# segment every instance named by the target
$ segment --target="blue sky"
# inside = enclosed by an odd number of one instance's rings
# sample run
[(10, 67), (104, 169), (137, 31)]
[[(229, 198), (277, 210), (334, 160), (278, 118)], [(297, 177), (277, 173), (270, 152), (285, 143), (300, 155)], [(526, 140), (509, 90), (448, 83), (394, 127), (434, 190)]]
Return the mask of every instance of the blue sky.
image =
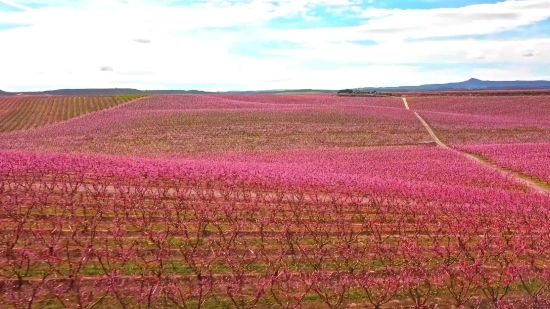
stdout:
[(149, 0), (0, 0), (0, 89), (9, 91), (40, 90), (64, 88), (129, 87), (144, 89), (165, 89), (244, 90), (316, 88), (337, 89), (353, 87), (409, 85), (461, 81), (472, 77), (495, 80), (550, 79), (550, 0), (509, 0), (505, 1), (451, 0), (390, 1), (386, 0), (203, 0), (199, 1)]

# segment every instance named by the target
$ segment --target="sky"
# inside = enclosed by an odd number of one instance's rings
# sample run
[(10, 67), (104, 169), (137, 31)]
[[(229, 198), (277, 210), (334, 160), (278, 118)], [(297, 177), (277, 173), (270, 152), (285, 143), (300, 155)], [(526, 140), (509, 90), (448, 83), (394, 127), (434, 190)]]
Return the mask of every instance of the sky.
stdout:
[(550, 0), (516, 0), (498, 1), (484, 0), (278, 0), (0, 0), (0, 91), (24, 91), (78, 88), (196, 89), (212, 91), (280, 89), (335, 89), (454, 82), (475, 78), (486, 80), (550, 80)]

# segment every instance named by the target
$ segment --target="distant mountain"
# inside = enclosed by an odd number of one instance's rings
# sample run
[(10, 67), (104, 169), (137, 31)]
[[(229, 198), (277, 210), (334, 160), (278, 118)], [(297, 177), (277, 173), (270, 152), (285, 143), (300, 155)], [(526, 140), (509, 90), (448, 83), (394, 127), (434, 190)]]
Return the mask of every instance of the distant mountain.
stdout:
[(550, 89), (550, 81), (536, 80), (538, 81), (486, 81), (472, 78), (467, 81), (441, 84), (429, 84), (417, 86), (382, 87), (366, 87), (361, 89), (365, 91), (377, 91), (381, 92), (400, 91), (441, 91), (464, 90), (502, 90), (525, 89)]
[[(6, 92), (0, 91), (0, 95), (107, 95), (130, 94), (147, 94), (151, 95), (158, 94), (197, 94), (216, 93), (198, 90), (141, 90), (130, 88), (107, 88), (105, 89), (64, 89), (44, 91), (28, 92)], [(337, 92), (332, 90), (299, 89), (293, 89), (291, 90), (273, 90), (251, 91), (234, 91), (220, 92), (223, 93), (243, 94), (262, 93), (321, 93), (319, 92), (328, 93), (332, 93)]]
[[(535, 81), (485, 81), (472, 78), (466, 81), (453, 83), (435, 84), (431, 84), (416, 86), (382, 87), (370, 87), (358, 88), (364, 91), (390, 92), (409, 91), (449, 91), (472, 90), (505, 90), (528, 89), (550, 89), (550, 81), (545, 81), (541, 80)], [(190, 94), (215, 93), (197, 90), (141, 90), (130, 88), (110, 88), (106, 89), (64, 89), (36, 92), (10, 92), (0, 91), (0, 95), (16, 95), (20, 94), (25, 95), (106, 95), (129, 94)], [(336, 90), (318, 89), (289, 89), (283, 90), (280, 89), (276, 90), (240, 91), (229, 91), (221, 93), (290, 93), (336, 93)]]

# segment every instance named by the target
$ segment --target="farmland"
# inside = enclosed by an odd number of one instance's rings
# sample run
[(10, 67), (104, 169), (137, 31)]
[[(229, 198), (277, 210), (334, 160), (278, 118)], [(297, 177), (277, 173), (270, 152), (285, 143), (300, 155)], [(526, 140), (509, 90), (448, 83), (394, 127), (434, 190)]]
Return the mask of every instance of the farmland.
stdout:
[(539, 96), (510, 96), (476, 97), (459, 96), (453, 97), (413, 97), (407, 99), (412, 108), (416, 110), (438, 131), (440, 136), (445, 142), (456, 145), (463, 144), (487, 144), (510, 143), (550, 142), (550, 96), (541, 95)]
[[(323, 94), (293, 95), (211, 95), (151, 96), (53, 124), (37, 109), (31, 130), (18, 130), (13, 126), (0, 135), (0, 303), (16, 308), (351, 308), (430, 308), (547, 308), (550, 303), (550, 195), (543, 189), (535, 191), (528, 181), (549, 184), (550, 124), (544, 114), (550, 112), (550, 101), (547, 96), (407, 97), (409, 110), (399, 97), (339, 97)], [(440, 139), (451, 147), (437, 147), (415, 113), (421, 116)], [(483, 158), (476, 162), (464, 153)]]
[(90, 153), (117, 155), (131, 154), (136, 156), (161, 157), (201, 153), (233, 151), (247, 151), (300, 148), (329, 148), (397, 145), (412, 145), (431, 141), (429, 136), (413, 114), (404, 110), (400, 99), (349, 100), (323, 95), (298, 95), (289, 97), (278, 95), (258, 99), (245, 95), (238, 101), (220, 96), (190, 96), (161, 96), (133, 102), (119, 108), (105, 111), (40, 130), (10, 134), (0, 142), (3, 149), (33, 150), (38, 149), (57, 152)]
[(61, 96), (41, 97), (26, 96), (18, 97), (0, 97), (0, 132), (12, 131), (33, 128), (55, 123), (104, 109), (110, 108), (137, 98), (142, 97), (138, 95), (119, 95), (117, 96), (98, 96), (66, 97)]
[(476, 154), (481, 155), (506, 168), (534, 177), (543, 182), (550, 184), (550, 143), (526, 143), (524, 144), (505, 144), (483, 145), (472, 145), (460, 147), (464, 150)]

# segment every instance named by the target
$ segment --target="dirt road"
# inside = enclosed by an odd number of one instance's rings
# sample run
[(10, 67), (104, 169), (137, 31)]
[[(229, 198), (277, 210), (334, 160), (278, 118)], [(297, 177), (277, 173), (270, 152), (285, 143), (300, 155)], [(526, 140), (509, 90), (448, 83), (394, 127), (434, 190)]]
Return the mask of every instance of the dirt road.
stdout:
[[(508, 170), (492, 162), (488, 159), (480, 156), (460, 151), (454, 148), (449, 146), (440, 140), (436, 133), (420, 114), (415, 111), (413, 111), (415, 115), (419, 120), (432, 138), (438, 146), (458, 153), (467, 158), (485, 166), (486, 167), (497, 171), (506, 177), (510, 177), (532, 189), (540, 193), (546, 194), (550, 194), (550, 186), (536, 182), (534, 178)], [(402, 99), (406, 109), (410, 110), (406, 97)]]

